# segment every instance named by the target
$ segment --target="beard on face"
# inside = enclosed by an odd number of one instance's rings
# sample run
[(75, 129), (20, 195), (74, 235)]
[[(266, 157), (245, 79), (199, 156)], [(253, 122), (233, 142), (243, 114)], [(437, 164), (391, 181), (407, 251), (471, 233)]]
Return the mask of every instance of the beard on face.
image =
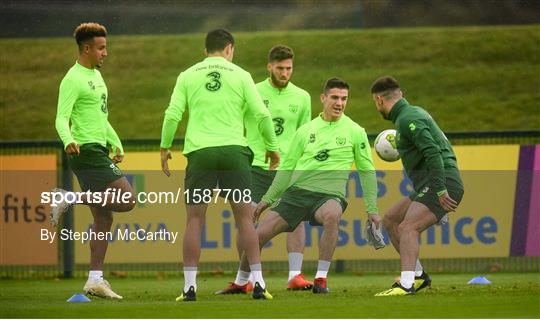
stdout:
[(271, 80), (274, 85), (279, 88), (285, 88), (288, 84), (289, 81), (287, 80), (282, 80), (277, 78), (274, 74), (275, 73), (271, 73)]

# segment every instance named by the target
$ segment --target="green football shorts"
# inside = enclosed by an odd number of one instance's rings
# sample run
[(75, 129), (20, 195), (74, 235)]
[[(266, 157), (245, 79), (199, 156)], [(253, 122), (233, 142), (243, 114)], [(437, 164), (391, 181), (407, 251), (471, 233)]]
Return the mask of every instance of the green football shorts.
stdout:
[[(244, 194), (246, 190), (251, 190), (251, 163), (253, 159), (253, 153), (248, 147), (236, 145), (230, 145), (226, 146), (208, 147), (191, 152), (186, 155), (188, 162), (186, 170), (185, 183), (185, 200), (187, 204), (198, 204), (206, 201), (196, 194), (210, 193), (213, 196), (213, 189), (221, 189), (220, 196), (229, 199), (233, 196), (239, 193)], [(231, 191), (227, 194), (226, 189)]]
[(348, 204), (345, 199), (339, 196), (310, 191), (292, 186), (287, 189), (282, 195), (273, 205), (270, 210), (276, 212), (289, 224), (289, 228), (288, 232), (294, 231), (299, 224), (303, 221), (309, 221), (311, 225), (320, 226), (321, 224), (316, 221), (315, 216), (316, 211), (325, 203), (329, 200), (334, 200), (340, 203), (343, 213), (346, 209)]
[(114, 162), (108, 157), (109, 149), (97, 143), (88, 143), (80, 146), (80, 153), (77, 155), (68, 156), (68, 162), (70, 167), (77, 177), (81, 190), (85, 192), (88, 190), (94, 192), (104, 191), (110, 183), (124, 176), (122, 172)]
[[(430, 189), (429, 186), (424, 186), (426, 187), (421, 188), (420, 192), (413, 191), (408, 197), (413, 201), (419, 202), (423, 204), (428, 207), (431, 212), (435, 215), (438, 221), (448, 213), (442, 208), (439, 202), (439, 198), (434, 190)], [(455, 170), (450, 171), (448, 169), (446, 172), (446, 188), (450, 197), (454, 200), (459, 204), (463, 198), (464, 190), (459, 171)]]
[(253, 202), (257, 203), (261, 201), (262, 197), (267, 192), (275, 177), (277, 171), (273, 170), (273, 171), (263, 169), (263, 168), (255, 166), (251, 168), (252, 182), (251, 197)]

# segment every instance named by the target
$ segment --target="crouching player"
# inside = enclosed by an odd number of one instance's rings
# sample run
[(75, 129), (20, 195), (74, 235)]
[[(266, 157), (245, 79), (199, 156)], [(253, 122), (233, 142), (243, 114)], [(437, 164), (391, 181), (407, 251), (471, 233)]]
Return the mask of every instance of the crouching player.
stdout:
[[(323, 231), (319, 244), (319, 260), (312, 293), (328, 293), (327, 275), (338, 238), (338, 227), (340, 219), (347, 206), (345, 198), (345, 189), (353, 162), (359, 171), (368, 215), (370, 220), (378, 226), (380, 221), (376, 203), (377, 188), (375, 172), (371, 155), (371, 151), (365, 130), (344, 114), (350, 85), (339, 79), (333, 78), (327, 81), (320, 97), (323, 105), (323, 113), (297, 130), (290, 145), (287, 157), (269, 189), (255, 209), (255, 219), (272, 204), (271, 210), (258, 225), (257, 232), (261, 248), (279, 233), (293, 231), (302, 221), (308, 221), (313, 225), (323, 225)], [(247, 257), (243, 255), (238, 273), (234, 285), (243, 286), (247, 284), (250, 269)]]

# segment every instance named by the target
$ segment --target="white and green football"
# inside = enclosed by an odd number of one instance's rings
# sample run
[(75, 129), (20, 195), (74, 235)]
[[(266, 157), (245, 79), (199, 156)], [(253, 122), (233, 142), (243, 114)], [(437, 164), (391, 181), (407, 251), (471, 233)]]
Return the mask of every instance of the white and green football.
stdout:
[(396, 130), (392, 129), (388, 129), (383, 131), (377, 136), (375, 140), (374, 145), (376, 152), (381, 159), (388, 162), (393, 162), (401, 159), (396, 146)]

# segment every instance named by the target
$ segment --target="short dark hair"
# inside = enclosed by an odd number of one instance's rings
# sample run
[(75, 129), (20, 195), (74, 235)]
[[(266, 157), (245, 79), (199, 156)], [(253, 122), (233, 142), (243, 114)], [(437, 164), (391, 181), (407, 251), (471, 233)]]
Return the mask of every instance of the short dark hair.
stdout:
[(102, 25), (98, 23), (91, 22), (89, 23), (83, 23), (78, 26), (74, 31), (74, 36), (77, 43), (80, 47), (86, 42), (93, 39), (95, 37), (107, 37), (107, 32), (106, 28)]
[(371, 93), (374, 94), (389, 93), (387, 92), (394, 91), (400, 88), (398, 83), (396, 79), (390, 76), (383, 76), (374, 81), (374, 82), (371, 87)]
[(226, 30), (222, 29), (216, 29), (207, 33), (205, 42), (205, 46), (207, 53), (213, 53), (219, 51), (223, 51), (228, 44), (232, 44), (234, 47), (234, 39), (231, 33)]
[(334, 77), (327, 80), (324, 87), (323, 92), (326, 93), (331, 89), (336, 88), (349, 90), (349, 84), (342, 80), (338, 78)]
[(284, 45), (276, 45), (270, 49), (268, 56), (268, 62), (281, 61), (294, 58), (294, 54), (293, 50), (289, 47)]

